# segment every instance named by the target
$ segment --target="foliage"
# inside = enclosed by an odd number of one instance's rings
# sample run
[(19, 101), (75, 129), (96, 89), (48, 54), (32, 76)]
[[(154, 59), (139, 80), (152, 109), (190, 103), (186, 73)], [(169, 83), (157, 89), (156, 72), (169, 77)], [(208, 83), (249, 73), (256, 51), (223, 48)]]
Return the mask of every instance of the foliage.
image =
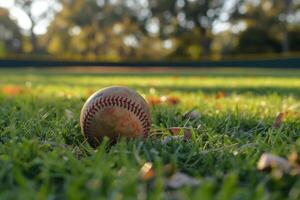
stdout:
[[(235, 13), (233, 14), (232, 19), (245, 21), (249, 27), (244, 31), (246, 32), (243, 36), (248, 35), (251, 39), (251, 35), (255, 29), (260, 30), (261, 34), (257, 31), (258, 36), (252, 36), (257, 38), (255, 42), (259, 42), (252, 45), (256, 45), (256, 49), (252, 49), (252, 51), (259, 50), (258, 46), (263, 48), (259, 51), (266, 52), (275, 51), (279, 51), (276, 42), (281, 44), (281, 51), (286, 53), (290, 51), (290, 45), (298, 41), (293, 38), (289, 36), (289, 31), (295, 27), (299, 27), (299, 22), (295, 17), (299, 11), (300, 6), (300, 2), (296, 1), (288, 0), (277, 1), (267, 0), (262, 0), (255, 2), (247, 0), (242, 0)], [(241, 47), (237, 50), (243, 50), (243, 41)], [(246, 54), (248, 51), (246, 48)]]
[(291, 41), (290, 46), (291, 51), (300, 51), (300, 38), (299, 29), (297, 30), (290, 30), (288, 34), (289, 34), (290, 40)]
[[(298, 51), (299, 42), (297, 36), (299, 32), (299, 11), (300, 1), (284, 0), (280, 1), (266, 0), (253, 1), (249, 0), (234, 0), (230, 1), (220, 0), (101, 0), (50, 0), (16, 0), (13, 7), (21, 9), (32, 24), (28, 30), (17, 30), (23, 33), (22, 48), (24, 53), (62, 55), (80, 57), (84, 59), (93, 59), (109, 61), (163, 60), (195, 60), (211, 58), (220, 58), (227, 55), (236, 54), (283, 52)], [(37, 28), (42, 24), (49, 24), (46, 34), (38, 35)], [(38, 13), (33, 11), (36, 5), (43, 5), (48, 8)], [(249, 48), (245, 46), (245, 41), (254, 41)], [(16, 49), (12, 52), (20, 53)]]
[[(29, 30), (28, 31), (30, 38), (30, 43), (31, 47), (30, 51), (36, 53), (43, 51), (38, 43), (38, 36), (35, 32), (34, 30), (38, 24), (44, 20), (50, 19), (48, 18), (55, 13), (55, 10), (53, 6), (56, 2), (56, 0), (51, 0), (47, 1), (43, 0), (15, 0), (14, 3), (16, 7), (21, 9), (25, 14), (28, 18), (31, 24), (31, 26)], [(33, 13), (33, 8), (36, 3), (46, 3), (44, 2), (48, 2), (47, 6), (48, 6), (47, 10), (37, 15)]]
[(0, 55), (4, 55), (3, 54), (15, 52), (16, 53), (20, 53), (22, 48), (22, 36), (20, 31), (15, 21), (10, 19), (8, 11), (4, 9), (0, 8)]
[(239, 43), (236, 49), (236, 53), (242, 52), (247, 53), (267, 53), (280, 52), (281, 50), (281, 45), (279, 41), (266, 30), (261, 28), (251, 27), (241, 34), (239, 39)]

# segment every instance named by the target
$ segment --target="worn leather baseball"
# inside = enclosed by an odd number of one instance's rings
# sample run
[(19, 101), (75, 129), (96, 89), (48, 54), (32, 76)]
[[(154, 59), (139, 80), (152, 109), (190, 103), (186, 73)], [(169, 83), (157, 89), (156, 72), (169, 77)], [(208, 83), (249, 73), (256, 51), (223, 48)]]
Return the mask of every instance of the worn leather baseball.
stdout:
[(130, 88), (119, 86), (113, 86), (98, 91), (88, 98), (81, 111), (80, 122), (81, 128), (84, 135), (91, 146), (97, 147), (104, 137), (107, 136), (111, 141), (115, 141), (120, 137), (133, 138), (142, 137), (147, 138), (150, 128), (150, 115), (149, 106), (142, 96)]

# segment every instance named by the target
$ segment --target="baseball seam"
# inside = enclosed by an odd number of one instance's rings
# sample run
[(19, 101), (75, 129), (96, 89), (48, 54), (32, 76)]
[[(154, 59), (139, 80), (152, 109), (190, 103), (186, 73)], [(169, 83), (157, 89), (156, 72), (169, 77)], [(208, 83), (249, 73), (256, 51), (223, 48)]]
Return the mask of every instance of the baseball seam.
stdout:
[(108, 96), (106, 97), (97, 99), (92, 105), (88, 108), (83, 116), (83, 132), (87, 134), (89, 130), (91, 125), (92, 119), (96, 114), (98, 111), (108, 106), (114, 106), (123, 108), (135, 114), (135, 115), (140, 121), (142, 125), (144, 138), (145, 137), (147, 137), (147, 133), (149, 132), (150, 128), (150, 124), (149, 119), (141, 106), (127, 97), (113, 96)]

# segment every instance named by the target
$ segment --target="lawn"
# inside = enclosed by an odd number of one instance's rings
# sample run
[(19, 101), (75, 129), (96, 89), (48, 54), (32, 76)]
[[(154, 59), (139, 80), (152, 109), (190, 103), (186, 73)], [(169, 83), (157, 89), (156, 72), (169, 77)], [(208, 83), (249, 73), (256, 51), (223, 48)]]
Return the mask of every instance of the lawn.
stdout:
[[(236, 69), (204, 70), (182, 73), (120, 73), (116, 74), (104, 73), (76, 73), (58, 70), (12, 69), (1, 69), (0, 74), (0, 199), (142, 199), (238, 199), (242, 200), (253, 199), (300, 199), (300, 175), (294, 175), (284, 172), (280, 174), (276, 168), (271, 171), (261, 171), (257, 169), (257, 163), (264, 151), (286, 159), (292, 152), (300, 152), (300, 70), (282, 70)], [(91, 148), (82, 135), (79, 123), (80, 111), (88, 96), (99, 89), (111, 85), (125, 85), (135, 89), (150, 101), (164, 97), (175, 100), (170, 103), (155, 103), (151, 108), (152, 117), (151, 134), (147, 141), (141, 140), (128, 141), (122, 140), (112, 147), (108, 147), (105, 141), (96, 149)], [(187, 127), (193, 136), (186, 141), (181, 134), (170, 137), (169, 127)], [(173, 176), (179, 173), (186, 175), (189, 179), (186, 183), (175, 187), (169, 185)], [(185, 113), (193, 109), (200, 115), (190, 120), (183, 117)], [(151, 173), (143, 174), (141, 169), (145, 163), (152, 164)], [(274, 128), (274, 124), (280, 112), (286, 114)]]

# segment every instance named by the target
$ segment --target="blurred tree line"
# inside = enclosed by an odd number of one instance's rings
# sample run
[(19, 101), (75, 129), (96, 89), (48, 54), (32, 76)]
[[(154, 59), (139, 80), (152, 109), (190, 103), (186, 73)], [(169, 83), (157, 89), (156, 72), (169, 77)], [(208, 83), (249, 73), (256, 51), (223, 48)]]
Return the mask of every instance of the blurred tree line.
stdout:
[[(100, 59), (112, 61), (133, 60), (197, 60), (209, 58), (219, 58), (230, 55), (249, 54), (285, 53), (300, 51), (300, 0), (170, 0), (48, 0), (49, 8), (37, 16), (33, 14), (33, 7), (35, 3), (42, 0), (14, 0), (14, 6), (23, 10), (31, 24), (31, 28), (23, 31), (17, 24), (16, 20), (12, 19), (8, 10), (0, 7), (0, 55), (19, 54), (23, 53), (37, 55), (70, 56), (76, 58)], [(45, 34), (39, 35), (35, 33), (35, 27), (40, 21), (52, 18)]]

